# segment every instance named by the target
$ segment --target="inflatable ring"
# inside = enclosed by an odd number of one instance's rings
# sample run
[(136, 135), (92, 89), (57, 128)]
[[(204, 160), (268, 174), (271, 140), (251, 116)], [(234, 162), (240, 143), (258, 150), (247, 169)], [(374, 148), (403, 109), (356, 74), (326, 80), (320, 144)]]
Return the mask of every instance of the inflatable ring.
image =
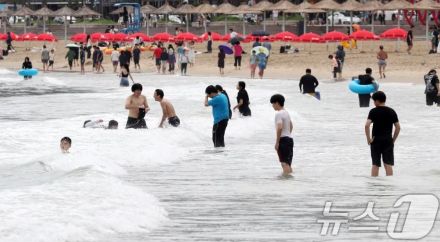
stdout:
[(375, 82), (372, 84), (365, 85), (361, 85), (359, 80), (357, 79), (353, 79), (349, 84), (349, 89), (353, 92), (359, 94), (368, 94), (373, 93), (377, 91), (379, 87), (379, 85)]
[(38, 70), (36, 69), (20, 69), (22, 70), (18, 71), (18, 75), (23, 76), (34, 76), (38, 74)]

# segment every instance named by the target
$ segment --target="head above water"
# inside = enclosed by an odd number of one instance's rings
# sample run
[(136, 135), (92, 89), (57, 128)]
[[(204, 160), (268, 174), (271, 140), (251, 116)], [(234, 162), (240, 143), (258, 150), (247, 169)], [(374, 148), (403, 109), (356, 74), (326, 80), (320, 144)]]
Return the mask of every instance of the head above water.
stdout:
[(84, 120), (83, 127), (84, 128), (85, 128), (87, 124), (88, 123), (92, 121), (90, 120), (86, 120), (85, 122)]
[(372, 98), (374, 102), (375, 106), (379, 106), (384, 105), (386, 101), (386, 97), (385, 93), (381, 91), (379, 91), (375, 92), (372, 96)]
[(30, 61), (29, 57), (25, 57), (24, 61), (26, 62), (30, 62)]
[(140, 95), (142, 91), (143, 88), (141, 84), (140, 83), (136, 83), (132, 85), (131, 89), (134, 94)]
[(68, 153), (72, 143), (72, 140), (68, 137), (63, 137), (60, 141), (60, 147), (63, 153)]
[(108, 125), (108, 129), (118, 129), (118, 122), (115, 120), (110, 120)]
[(240, 90), (244, 90), (246, 87), (246, 83), (243, 81), (239, 81), (237, 85), (237, 88)]
[(154, 99), (157, 101), (161, 101), (163, 98), (164, 97), (164, 93), (162, 89), (156, 89), (154, 93)]
[(279, 94), (274, 94), (270, 99), (270, 103), (271, 103), (273, 108), (278, 111), (279, 110), (283, 108), (284, 106), (285, 99), (283, 95)]
[(365, 69), (366, 74), (371, 75), (372, 73), (372, 69), (370, 68), (366, 68), (366, 71)]
[(435, 69), (431, 69), (428, 73), (428, 75), (436, 75), (436, 70)]
[(215, 86), (211, 85), (210, 85), (205, 89), (205, 93), (209, 96), (213, 95), (217, 95), (218, 93), (218, 91)]

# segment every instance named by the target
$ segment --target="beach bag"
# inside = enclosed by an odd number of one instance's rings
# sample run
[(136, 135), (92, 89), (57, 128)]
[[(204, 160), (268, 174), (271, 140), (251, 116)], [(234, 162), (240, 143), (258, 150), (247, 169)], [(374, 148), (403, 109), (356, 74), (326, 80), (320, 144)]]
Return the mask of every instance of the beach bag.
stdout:
[(433, 85), (432, 81), (434, 77), (434, 75), (425, 75), (424, 79), (425, 81), (426, 86), (425, 90), (425, 94), (437, 94), (437, 88)]

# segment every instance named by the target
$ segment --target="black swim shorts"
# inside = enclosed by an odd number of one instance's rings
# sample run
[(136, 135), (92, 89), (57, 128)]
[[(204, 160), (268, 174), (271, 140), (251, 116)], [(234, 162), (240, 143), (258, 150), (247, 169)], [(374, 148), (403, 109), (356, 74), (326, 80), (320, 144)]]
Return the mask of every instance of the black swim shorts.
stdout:
[(180, 124), (180, 119), (176, 116), (174, 117), (168, 118), (168, 123), (174, 127), (178, 127)]
[(288, 164), (290, 167), (292, 162), (293, 156), (293, 152), (294, 142), (292, 138), (290, 137), (281, 137), (279, 143), (278, 151), (277, 151), (279, 159), (279, 161)]
[(381, 167), (381, 157), (383, 160), (384, 164), (385, 164), (393, 166), (394, 164), (394, 145), (393, 141), (391, 137), (387, 138), (376, 137), (371, 144), (370, 147), (371, 150), (372, 164), (378, 167)]
[(146, 129), (147, 127), (145, 120), (146, 119), (138, 119), (130, 117), (128, 117), (126, 125), (126, 129), (130, 128), (139, 129)]

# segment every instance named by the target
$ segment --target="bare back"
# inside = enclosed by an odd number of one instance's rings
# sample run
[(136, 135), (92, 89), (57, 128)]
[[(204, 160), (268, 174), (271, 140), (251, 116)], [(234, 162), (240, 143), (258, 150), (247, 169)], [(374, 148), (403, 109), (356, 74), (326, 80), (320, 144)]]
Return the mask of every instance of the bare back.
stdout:
[(175, 117), (176, 115), (175, 110), (173, 106), (168, 100), (164, 99), (161, 101), (161, 105), (163, 112), (163, 114), (168, 118)]

